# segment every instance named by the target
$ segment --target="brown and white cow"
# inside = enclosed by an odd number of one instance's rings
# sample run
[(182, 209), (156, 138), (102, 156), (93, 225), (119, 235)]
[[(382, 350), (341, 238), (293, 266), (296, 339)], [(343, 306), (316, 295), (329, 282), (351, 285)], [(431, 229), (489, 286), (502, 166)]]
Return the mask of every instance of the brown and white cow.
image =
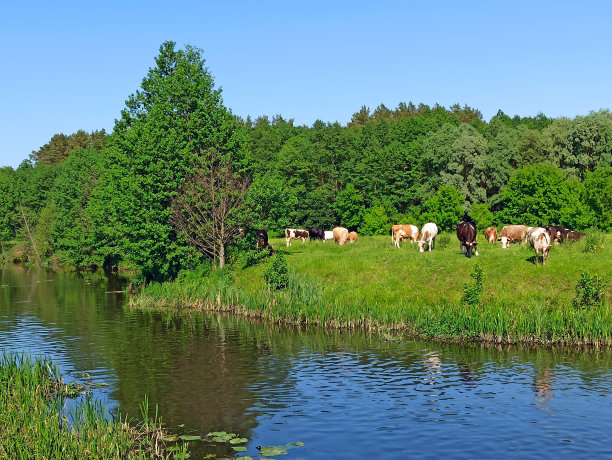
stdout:
[(527, 237), (528, 228), (524, 225), (509, 225), (502, 228), (499, 234), (498, 240), (502, 242), (502, 248), (506, 248), (509, 247), (509, 244), (515, 241), (525, 242)]
[(398, 249), (400, 246), (399, 242), (405, 239), (410, 239), (412, 243), (417, 241), (419, 237), (419, 231), (417, 226), (411, 225), (393, 225), (391, 228), (392, 242)]
[(487, 240), (491, 243), (496, 243), (497, 239), (498, 232), (496, 227), (488, 227), (484, 232), (485, 239)]
[(340, 245), (344, 245), (347, 241), (349, 236), (349, 232), (347, 228), (341, 227), (337, 227), (333, 229), (333, 233), (334, 241)]
[(565, 239), (567, 234), (570, 231), (562, 226), (549, 226), (544, 227), (549, 233), (551, 237), (551, 241), (557, 244), (561, 243)]
[(301, 239), (303, 244), (309, 236), (309, 231), (302, 229), (298, 229), (286, 228), (285, 233), (286, 243), (287, 247), (291, 246), (291, 239)]
[(351, 243), (353, 243), (358, 240), (358, 236), (357, 232), (353, 231), (348, 234), (348, 241)]
[(422, 229), (422, 235), (421, 239), (418, 243), (420, 252), (424, 252), (425, 244), (428, 244), (429, 251), (432, 251), (432, 246), (436, 237), (438, 234), (438, 229), (436, 223), (429, 222), (424, 225)]
[(551, 249), (551, 237), (549, 233), (546, 228), (540, 227), (535, 227), (530, 233), (530, 242), (535, 251), (536, 259), (536, 265), (538, 265), (538, 257), (539, 251), (542, 251), (542, 264), (544, 265), (550, 249)]
[(474, 252), (474, 255), (478, 256), (477, 247), (476, 237), (477, 233), (474, 224), (470, 222), (462, 222), (457, 225), (457, 231), (456, 229), (457, 236), (460, 242), (460, 248), (463, 254), (467, 255), (468, 259), (472, 256), (472, 252)]
[(586, 233), (573, 231), (567, 231), (566, 235), (565, 233), (565, 238), (569, 241), (575, 241), (580, 239), (586, 237)]

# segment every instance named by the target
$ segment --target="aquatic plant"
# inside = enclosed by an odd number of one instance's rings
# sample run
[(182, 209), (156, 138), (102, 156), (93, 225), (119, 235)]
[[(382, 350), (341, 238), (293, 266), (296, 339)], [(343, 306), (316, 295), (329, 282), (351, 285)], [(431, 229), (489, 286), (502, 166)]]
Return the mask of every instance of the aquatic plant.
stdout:
[(602, 308), (605, 303), (605, 293), (607, 283), (600, 277), (596, 274), (592, 275), (587, 272), (582, 272), (579, 280), (576, 285), (576, 298), (574, 301), (574, 305), (580, 308), (588, 309), (597, 308)]

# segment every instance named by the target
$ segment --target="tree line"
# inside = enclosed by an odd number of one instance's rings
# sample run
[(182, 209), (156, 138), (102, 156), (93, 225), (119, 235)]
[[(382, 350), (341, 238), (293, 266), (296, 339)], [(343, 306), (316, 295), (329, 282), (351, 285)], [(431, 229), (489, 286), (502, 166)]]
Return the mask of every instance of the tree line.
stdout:
[(129, 96), (111, 135), (101, 131), (56, 135), (17, 168), (0, 168), (0, 240), (5, 258), (39, 264), (50, 262), (77, 267), (126, 267), (141, 273), (144, 279), (165, 280), (209, 257), (221, 265), (249, 245), (236, 236), (258, 227), (279, 234), (286, 226), (331, 228), (340, 224), (367, 235), (387, 234), (391, 224), (436, 222), (442, 229), (450, 230), (467, 212), (480, 227), (517, 223), (529, 225), (557, 224), (578, 230), (595, 227), (608, 232), (612, 227), (612, 114), (606, 109), (575, 118), (511, 117), (500, 111), (487, 123), (477, 109), (456, 104), (449, 108), (401, 102), (395, 109), (362, 107), (346, 125), (317, 121), (311, 126), (299, 126), (281, 116), (241, 119), (225, 107), (199, 48), (176, 49), (174, 42), (165, 42), (137, 92)]

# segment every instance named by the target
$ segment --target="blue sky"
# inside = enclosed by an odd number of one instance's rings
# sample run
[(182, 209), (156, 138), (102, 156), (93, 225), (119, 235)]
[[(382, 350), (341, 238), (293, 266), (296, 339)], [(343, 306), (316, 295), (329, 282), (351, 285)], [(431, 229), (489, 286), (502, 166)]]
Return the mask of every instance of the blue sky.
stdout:
[(510, 115), (531, 116), (541, 112), (550, 117), (573, 117), (612, 107), (612, 2), (596, 1), (583, 2), (513, 1), (497, 7), (494, 2), (320, 1), (298, 2), (115, 1), (93, 2), (60, 1), (56, 2), (16, 2), (0, 7), (0, 101), (0, 166), (16, 166), (32, 152), (49, 141), (53, 134), (104, 129), (110, 133), (128, 95), (136, 91), (164, 41), (173, 39), (180, 48), (190, 44), (202, 49), (208, 68), (223, 91), (224, 104), (240, 117), (279, 114), (308, 126), (318, 119), (345, 124), (363, 104), (373, 109), (381, 103), (392, 109), (401, 101), (449, 106), (457, 102), (479, 109), (487, 121), (500, 109)]

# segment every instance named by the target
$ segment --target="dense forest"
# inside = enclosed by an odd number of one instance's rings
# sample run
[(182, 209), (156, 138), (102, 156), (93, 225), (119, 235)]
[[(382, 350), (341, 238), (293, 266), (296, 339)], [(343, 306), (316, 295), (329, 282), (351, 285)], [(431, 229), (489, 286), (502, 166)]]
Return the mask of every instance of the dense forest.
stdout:
[(137, 92), (129, 96), (111, 134), (102, 131), (55, 135), (17, 168), (0, 168), (0, 243), (5, 260), (86, 268), (126, 268), (135, 270), (148, 280), (172, 279), (180, 271), (210, 257), (222, 265), (245, 245), (242, 229), (265, 228), (276, 234), (288, 226), (331, 228), (340, 224), (366, 235), (387, 234), (392, 223), (422, 224), (430, 220), (449, 231), (467, 212), (480, 227), (508, 224), (558, 224), (577, 230), (595, 227), (608, 232), (612, 227), (612, 114), (606, 109), (575, 118), (511, 117), (500, 111), (487, 122), (477, 109), (457, 104), (449, 108), (401, 102), (395, 109), (362, 107), (346, 125), (317, 121), (311, 126), (300, 126), (281, 116), (241, 119), (226, 108), (199, 49), (188, 46), (178, 50), (173, 42), (165, 42)]

